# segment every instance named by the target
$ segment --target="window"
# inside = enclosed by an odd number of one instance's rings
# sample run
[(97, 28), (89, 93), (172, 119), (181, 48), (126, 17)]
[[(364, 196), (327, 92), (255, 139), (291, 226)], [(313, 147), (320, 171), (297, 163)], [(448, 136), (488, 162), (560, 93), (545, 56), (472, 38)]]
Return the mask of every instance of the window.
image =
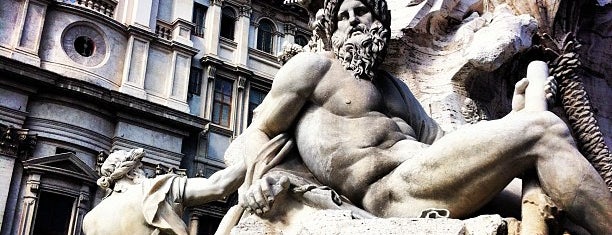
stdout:
[(208, 9), (204, 6), (200, 4), (196, 3), (194, 3), (193, 17), (192, 21), (195, 25), (195, 29), (193, 32), (194, 35), (199, 37), (203, 37), (204, 33), (204, 25), (206, 14), (206, 10)]
[(188, 89), (188, 93), (191, 94), (196, 95), (200, 95), (201, 88), (202, 74), (202, 69), (195, 67), (191, 67), (189, 79)]
[(51, 235), (58, 234), (70, 234), (70, 224), (75, 198), (58, 194), (41, 191), (39, 199), (39, 204), (37, 209), (35, 222), (34, 225), (34, 230), (33, 234)]
[(199, 217), (199, 222), (198, 231), (197, 235), (211, 235), (215, 234), (216, 230), (217, 230), (219, 225), (221, 222), (221, 218), (214, 217), (209, 215), (204, 215)]
[(223, 7), (222, 12), (221, 25), (220, 36), (231, 40), (234, 40), (234, 31), (236, 19), (235, 12), (232, 8), (228, 7)]
[(259, 23), (257, 34), (257, 49), (265, 52), (272, 53), (273, 47), (273, 39), (274, 27), (271, 21), (270, 21), (266, 19), (262, 19)]
[(301, 46), (304, 46), (308, 44), (308, 41), (306, 37), (302, 35), (297, 35), (295, 38), (295, 43)]
[(266, 95), (266, 93), (262, 91), (255, 89), (251, 89), (249, 95), (248, 114), (247, 121), (247, 125), (250, 125), (252, 121), (253, 117), (253, 112), (257, 106), (259, 106), (262, 102)]
[(215, 80), (215, 85), (213, 101), (212, 118), (212, 122), (229, 128), (230, 121), (231, 109), (232, 102), (233, 82), (229, 80), (221, 78)]

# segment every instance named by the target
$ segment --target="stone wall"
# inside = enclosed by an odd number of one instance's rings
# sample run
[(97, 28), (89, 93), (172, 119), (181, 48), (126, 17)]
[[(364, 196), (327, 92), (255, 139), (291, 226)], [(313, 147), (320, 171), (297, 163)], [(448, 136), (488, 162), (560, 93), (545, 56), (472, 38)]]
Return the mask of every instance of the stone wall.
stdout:
[(584, 69), (582, 77), (586, 89), (596, 110), (596, 117), (603, 133), (608, 147), (612, 146), (612, 101), (612, 77), (611, 73), (612, 69), (612, 37), (612, 3), (602, 7), (593, 4), (582, 9), (582, 21), (578, 35), (578, 39), (582, 46), (579, 51)]

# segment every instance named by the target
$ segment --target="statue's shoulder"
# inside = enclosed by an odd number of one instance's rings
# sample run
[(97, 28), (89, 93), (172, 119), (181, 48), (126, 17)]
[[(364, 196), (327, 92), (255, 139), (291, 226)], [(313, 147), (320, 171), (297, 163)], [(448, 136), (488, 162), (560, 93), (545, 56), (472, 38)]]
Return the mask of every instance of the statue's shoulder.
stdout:
[(303, 52), (296, 55), (283, 66), (286, 67), (292, 67), (297, 68), (312, 69), (318, 67), (325, 67), (329, 65), (334, 60), (333, 53), (325, 51), (323, 52)]

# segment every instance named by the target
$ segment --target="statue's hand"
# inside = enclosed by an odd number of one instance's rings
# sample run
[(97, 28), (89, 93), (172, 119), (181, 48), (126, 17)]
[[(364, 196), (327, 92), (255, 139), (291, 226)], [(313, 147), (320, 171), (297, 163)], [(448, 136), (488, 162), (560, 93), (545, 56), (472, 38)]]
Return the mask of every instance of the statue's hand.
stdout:
[[(525, 106), (525, 93), (526, 89), (529, 84), (529, 80), (527, 78), (523, 78), (515, 84), (515, 87), (512, 102), (512, 111), (514, 112), (522, 110)], [(546, 83), (544, 87), (546, 99), (549, 108), (554, 105), (555, 99), (557, 92), (557, 81), (551, 76), (546, 78)]]
[(558, 89), (557, 82), (554, 78), (553, 76), (549, 76), (547, 79), (545, 86), (546, 99), (549, 109), (551, 109), (553, 107), (555, 102)]
[(522, 110), (525, 106), (525, 93), (526, 89), (529, 84), (529, 80), (527, 78), (523, 78), (515, 84), (514, 95), (513, 93), (512, 104), (512, 111), (515, 112)]
[(258, 215), (262, 215), (269, 211), (277, 196), (281, 193), (286, 192), (289, 187), (289, 181), (287, 177), (283, 176), (278, 179), (274, 177), (264, 176), (263, 178), (258, 180), (253, 183), (245, 193), (240, 196), (239, 203), (245, 210), (254, 213)]

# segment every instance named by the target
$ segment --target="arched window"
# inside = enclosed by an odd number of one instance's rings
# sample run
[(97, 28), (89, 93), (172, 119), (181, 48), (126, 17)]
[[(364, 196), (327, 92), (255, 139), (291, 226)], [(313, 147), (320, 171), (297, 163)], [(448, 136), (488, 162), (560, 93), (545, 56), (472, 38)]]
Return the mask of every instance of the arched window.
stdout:
[(296, 44), (301, 45), (299, 46), (304, 46), (308, 44), (308, 40), (305, 36), (301, 35), (296, 35), (294, 40)]
[(236, 19), (236, 14), (234, 10), (230, 7), (225, 7), (222, 9), (221, 26), (220, 36), (231, 40), (234, 40), (234, 31)]
[(259, 20), (259, 24), (257, 32), (257, 49), (265, 52), (272, 53), (273, 47), (273, 39), (274, 27), (272, 22), (266, 19)]

